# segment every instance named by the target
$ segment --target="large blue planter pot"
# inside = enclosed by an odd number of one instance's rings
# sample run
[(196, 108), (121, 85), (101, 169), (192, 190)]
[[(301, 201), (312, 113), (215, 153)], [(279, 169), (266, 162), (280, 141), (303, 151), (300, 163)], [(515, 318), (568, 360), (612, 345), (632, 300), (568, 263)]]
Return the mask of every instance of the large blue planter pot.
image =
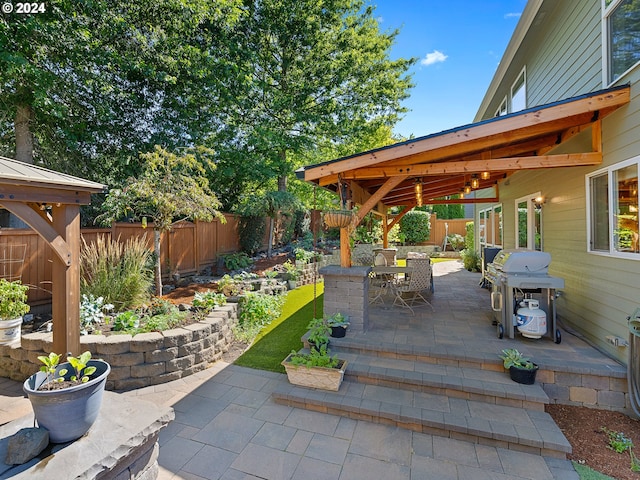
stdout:
[[(90, 360), (87, 366), (95, 366), (96, 370), (88, 382), (59, 390), (37, 390), (46, 380), (46, 373), (38, 372), (27, 379), (23, 385), (23, 389), (31, 402), (38, 426), (47, 429), (52, 443), (63, 443), (72, 441), (84, 435), (94, 423), (97, 418), (101, 405), (107, 377), (110, 371), (110, 367), (108, 363), (101, 360)], [(68, 362), (58, 366), (57, 371), (65, 367), (69, 371), (65, 378), (70, 377), (72, 369)]]

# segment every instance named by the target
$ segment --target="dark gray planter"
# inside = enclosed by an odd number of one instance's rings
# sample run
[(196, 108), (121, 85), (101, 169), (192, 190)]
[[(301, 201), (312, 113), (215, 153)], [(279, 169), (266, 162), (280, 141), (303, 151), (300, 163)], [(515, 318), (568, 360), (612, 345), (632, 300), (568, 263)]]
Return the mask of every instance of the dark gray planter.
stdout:
[[(102, 403), (102, 399), (107, 377), (110, 371), (110, 364), (101, 360), (90, 360), (87, 366), (95, 366), (96, 370), (88, 382), (59, 390), (37, 390), (46, 380), (46, 373), (39, 372), (26, 379), (23, 385), (23, 389), (31, 402), (38, 426), (47, 429), (52, 443), (65, 443), (79, 438), (85, 434), (96, 420)], [(68, 362), (58, 365), (57, 371), (63, 368), (68, 368), (67, 379), (71, 374), (72, 369)]]

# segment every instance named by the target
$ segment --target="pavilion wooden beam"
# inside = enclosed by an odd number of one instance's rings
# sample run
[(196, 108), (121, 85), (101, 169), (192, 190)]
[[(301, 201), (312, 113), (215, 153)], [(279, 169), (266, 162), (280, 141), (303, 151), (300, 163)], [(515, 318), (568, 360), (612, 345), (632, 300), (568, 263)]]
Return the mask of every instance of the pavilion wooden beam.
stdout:
[(459, 162), (455, 161), (412, 165), (403, 165), (390, 167), (371, 167), (358, 169), (342, 174), (343, 178), (349, 180), (361, 180), (405, 176), (449, 175), (458, 173), (467, 174), (476, 173), (484, 171), (508, 171), (532, 169), (596, 165), (602, 163), (602, 152), (594, 152), (518, 157), (464, 161)]
[(307, 181), (313, 181), (324, 177), (420, 154), (425, 156), (419, 161), (426, 161), (449, 156), (463, 155), (520, 141), (524, 141), (551, 133), (563, 131), (577, 125), (583, 125), (601, 118), (630, 100), (630, 88), (626, 87), (608, 91), (561, 103), (475, 124), (415, 140), (349, 157), (338, 161), (323, 164), (305, 169), (303, 178)]

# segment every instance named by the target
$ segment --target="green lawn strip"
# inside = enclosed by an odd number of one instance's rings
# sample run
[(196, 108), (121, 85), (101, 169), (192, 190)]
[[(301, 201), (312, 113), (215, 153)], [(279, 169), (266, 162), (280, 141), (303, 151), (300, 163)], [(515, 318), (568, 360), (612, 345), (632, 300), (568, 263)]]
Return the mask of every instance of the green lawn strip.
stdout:
[(596, 471), (585, 465), (582, 465), (573, 461), (572, 463), (581, 480), (615, 480), (614, 478), (601, 473)]
[[(299, 350), (302, 346), (301, 337), (306, 333), (308, 324), (314, 316), (314, 301), (313, 284), (299, 287), (288, 292), (286, 301), (281, 316), (262, 330), (250, 348), (233, 363), (237, 365), (258, 369), (284, 373), (284, 368), (279, 363), (293, 350)], [(323, 298), (324, 284), (319, 282), (316, 286), (316, 317), (321, 317), (323, 313)]]

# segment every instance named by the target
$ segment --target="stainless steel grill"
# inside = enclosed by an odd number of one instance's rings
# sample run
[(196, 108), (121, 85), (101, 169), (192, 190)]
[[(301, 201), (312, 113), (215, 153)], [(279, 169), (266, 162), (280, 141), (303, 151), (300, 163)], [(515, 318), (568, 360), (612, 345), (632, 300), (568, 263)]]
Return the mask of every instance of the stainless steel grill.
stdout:
[(524, 298), (533, 298), (539, 300), (540, 308), (546, 312), (548, 325), (547, 336), (551, 337), (556, 343), (560, 343), (561, 339), (560, 331), (556, 328), (556, 311), (555, 307), (556, 289), (564, 289), (564, 279), (548, 275), (548, 268), (551, 261), (551, 255), (547, 252), (524, 250), (502, 250), (496, 254), (492, 263), (488, 264), (484, 275), (491, 286), (491, 302), (494, 313), (494, 323), (497, 327), (498, 337), (502, 339), (505, 334), (510, 338), (514, 338), (516, 319), (515, 315), (520, 302)]

